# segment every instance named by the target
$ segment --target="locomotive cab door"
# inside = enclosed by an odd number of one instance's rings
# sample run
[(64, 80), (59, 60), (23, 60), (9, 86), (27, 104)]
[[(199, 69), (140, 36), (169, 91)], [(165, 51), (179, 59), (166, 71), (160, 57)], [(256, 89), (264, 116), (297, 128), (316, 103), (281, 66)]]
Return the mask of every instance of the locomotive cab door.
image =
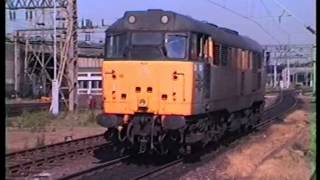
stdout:
[(197, 73), (195, 77), (195, 84), (196, 94), (197, 103), (201, 104), (202, 105), (197, 107), (199, 111), (204, 111), (202, 110), (208, 111), (210, 99), (211, 89), (211, 64), (210, 59), (213, 60), (213, 43), (212, 38), (208, 35), (204, 34), (192, 33), (190, 44), (191, 44), (191, 59), (195, 61), (196, 61), (196, 65)]
[(203, 87), (203, 93), (204, 103), (204, 107), (206, 111), (209, 111), (210, 109), (209, 103), (211, 94), (211, 65), (213, 61), (213, 41), (211, 37), (209, 36), (204, 36), (204, 55), (203, 74), (204, 77), (203, 82), (204, 80)]

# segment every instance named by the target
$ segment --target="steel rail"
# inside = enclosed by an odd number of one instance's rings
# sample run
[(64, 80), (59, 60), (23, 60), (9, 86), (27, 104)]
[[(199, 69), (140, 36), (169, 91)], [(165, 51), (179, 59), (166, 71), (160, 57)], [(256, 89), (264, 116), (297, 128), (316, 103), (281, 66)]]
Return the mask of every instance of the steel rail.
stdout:
[(7, 177), (24, 177), (30, 174), (41, 170), (41, 168), (48, 166), (53, 165), (59, 161), (68, 159), (69, 158), (73, 158), (77, 155), (82, 155), (86, 153), (90, 153), (94, 150), (104, 145), (109, 144), (105, 140), (103, 135), (94, 135), (96, 136), (91, 136), (83, 138), (68, 141), (35, 148), (25, 150), (6, 154), (6, 167)]

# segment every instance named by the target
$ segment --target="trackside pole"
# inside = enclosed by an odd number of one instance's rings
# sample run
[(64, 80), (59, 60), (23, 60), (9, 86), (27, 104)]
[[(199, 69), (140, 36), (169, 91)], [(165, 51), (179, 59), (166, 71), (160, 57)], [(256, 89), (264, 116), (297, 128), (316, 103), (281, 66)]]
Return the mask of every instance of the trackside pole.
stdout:
[(52, 105), (51, 103), (52, 110), (52, 114), (54, 115), (58, 115), (59, 111), (59, 92), (58, 81), (56, 80), (52, 80)]
[(315, 101), (316, 95), (316, 45), (314, 45), (313, 48), (312, 61), (313, 59), (313, 76), (312, 85), (313, 89), (312, 93), (313, 91), (313, 97)]
[(56, 27), (56, 0), (54, 0), (54, 10), (53, 14), (54, 18), (53, 22), (54, 30), (54, 45), (53, 43), (54, 50), (53, 54), (54, 64), (54, 77), (52, 81), (52, 98), (51, 107), (51, 111), (53, 115), (58, 115), (59, 111), (59, 86), (57, 78), (57, 49), (56, 45), (57, 41), (56, 36), (57, 36)]

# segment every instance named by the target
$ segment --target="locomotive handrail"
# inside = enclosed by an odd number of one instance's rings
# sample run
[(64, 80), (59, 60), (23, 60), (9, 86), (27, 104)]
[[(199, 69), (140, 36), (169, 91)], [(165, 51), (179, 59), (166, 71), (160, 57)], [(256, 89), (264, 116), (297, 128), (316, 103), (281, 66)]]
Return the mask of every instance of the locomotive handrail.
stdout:
[(115, 74), (115, 71), (113, 70), (110, 72), (106, 72), (103, 74)]

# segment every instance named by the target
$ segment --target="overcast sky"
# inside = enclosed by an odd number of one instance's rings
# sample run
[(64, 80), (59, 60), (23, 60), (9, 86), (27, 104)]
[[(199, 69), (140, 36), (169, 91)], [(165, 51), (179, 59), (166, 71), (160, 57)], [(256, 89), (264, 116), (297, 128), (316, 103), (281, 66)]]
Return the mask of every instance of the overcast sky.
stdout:
[[(290, 43), (304, 44), (315, 43), (315, 36), (305, 30), (302, 24), (293, 17), (283, 14), (280, 24), (278, 18), (284, 11), (272, 0), (211, 0), (211, 1), (219, 4), (227, 8), (235, 11), (254, 20), (264, 28), (264, 31), (256, 24), (249, 20), (234, 14), (227, 10), (210, 3), (209, 0), (78, 0), (78, 8), (79, 18), (88, 18), (93, 20), (96, 24), (100, 22), (102, 18), (105, 19), (105, 24), (112, 24), (116, 19), (121, 17), (125, 11), (134, 10), (161, 9), (168, 10), (187, 15), (199, 20), (204, 20), (218, 25), (236, 30), (241, 34), (249, 36), (262, 44), (277, 44), (277, 40), (283, 43), (287, 43), (289, 38)], [(283, 5), (306, 24), (315, 28), (315, 0), (276, 0)], [(268, 13), (265, 7), (268, 9)], [(272, 35), (274, 39), (270, 37)], [(270, 15), (275, 18), (270, 17)]]

